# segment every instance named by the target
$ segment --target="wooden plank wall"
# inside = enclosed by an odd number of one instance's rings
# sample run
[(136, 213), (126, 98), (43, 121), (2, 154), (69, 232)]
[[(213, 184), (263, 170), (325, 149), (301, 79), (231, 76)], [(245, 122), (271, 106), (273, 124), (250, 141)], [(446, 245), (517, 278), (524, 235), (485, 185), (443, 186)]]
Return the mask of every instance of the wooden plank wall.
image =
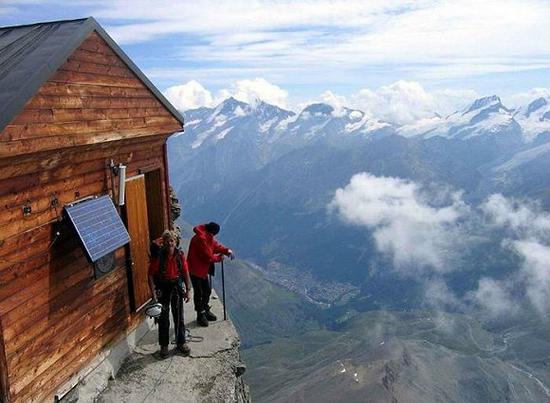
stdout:
[[(8, 397), (11, 402), (31, 402), (51, 399), (58, 388), (90, 361), (106, 346), (124, 335), (138, 324), (142, 318), (130, 312), (124, 247), (116, 252), (116, 270), (95, 281), (93, 272), (73, 234), (65, 231), (56, 239), (56, 219), (61, 213), (63, 205), (87, 196), (104, 194), (110, 190), (110, 171), (107, 166), (110, 159), (127, 164), (127, 176), (136, 175), (141, 168), (157, 167), (164, 173), (165, 156), (163, 149), (167, 135), (180, 129), (180, 125), (121, 63), (94, 33), (75, 53), (53, 78), (44, 85), (21, 113), (0, 135), (0, 319), (5, 357), (0, 357), (0, 364), (7, 371)], [(27, 204), (33, 209), (31, 215), (23, 217), (22, 209)], [(166, 184), (163, 180), (163, 204), (167, 207)], [(58, 206), (52, 207), (52, 197), (58, 198)], [(164, 222), (168, 226), (168, 210)]]
[(161, 103), (97, 34), (92, 33), (48, 82), (44, 84), (16, 118), (0, 134), (0, 158), (20, 154), (102, 142), (150, 135), (156, 133), (172, 133), (181, 129), (181, 124)]

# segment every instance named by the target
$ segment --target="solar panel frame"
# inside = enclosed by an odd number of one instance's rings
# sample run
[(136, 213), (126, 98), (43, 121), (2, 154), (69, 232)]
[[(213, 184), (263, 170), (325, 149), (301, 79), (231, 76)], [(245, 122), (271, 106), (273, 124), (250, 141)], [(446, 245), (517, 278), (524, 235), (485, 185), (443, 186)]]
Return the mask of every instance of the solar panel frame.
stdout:
[(112, 201), (108, 195), (104, 195), (78, 203), (65, 206), (65, 211), (77, 234), (89, 260), (94, 263), (102, 257), (127, 244), (130, 242), (130, 237)]

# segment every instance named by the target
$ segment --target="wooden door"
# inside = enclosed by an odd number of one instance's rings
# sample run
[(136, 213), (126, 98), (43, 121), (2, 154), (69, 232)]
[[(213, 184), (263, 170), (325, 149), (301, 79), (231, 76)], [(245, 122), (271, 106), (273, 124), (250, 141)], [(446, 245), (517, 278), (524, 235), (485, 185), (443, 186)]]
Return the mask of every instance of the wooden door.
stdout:
[(145, 181), (148, 212), (148, 216), (149, 228), (151, 240), (161, 237), (165, 228), (164, 221), (164, 211), (162, 199), (162, 185), (160, 168), (146, 173), (145, 174)]
[(128, 230), (131, 239), (130, 246), (131, 263), (130, 264), (130, 285), (132, 289), (130, 294), (133, 296), (133, 308), (137, 311), (143, 307), (151, 298), (150, 291), (148, 285), (149, 245), (150, 246), (147, 210), (147, 206), (144, 175), (139, 175), (126, 180), (126, 214)]

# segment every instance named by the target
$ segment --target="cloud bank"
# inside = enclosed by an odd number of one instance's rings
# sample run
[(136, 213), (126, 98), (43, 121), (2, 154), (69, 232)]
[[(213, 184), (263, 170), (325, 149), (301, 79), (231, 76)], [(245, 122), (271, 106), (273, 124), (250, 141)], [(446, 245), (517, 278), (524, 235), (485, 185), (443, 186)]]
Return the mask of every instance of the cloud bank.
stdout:
[(252, 105), (256, 104), (258, 99), (285, 109), (287, 102), (288, 92), (262, 78), (257, 78), (252, 80), (239, 80), (232, 84), (230, 88), (221, 90), (218, 96), (218, 99), (225, 99), (231, 96), (241, 101)]
[(495, 283), (494, 288), (500, 287), (500, 294), (507, 295), (506, 300), (518, 303), (517, 294), (526, 296), (528, 300), (538, 311), (541, 315), (547, 317), (550, 307), (550, 215), (542, 210), (538, 204), (532, 202), (507, 199), (498, 193), (488, 198), (481, 208), (488, 218), (491, 224), (503, 230), (505, 234), (501, 245), (510, 249), (520, 257), (522, 261), (519, 271), (505, 282)]
[(211, 93), (198, 82), (193, 80), (185, 84), (171, 87), (167, 89), (164, 93), (166, 97), (177, 109), (182, 111), (192, 109), (198, 108), (203, 106), (208, 107), (213, 107), (215, 103)]
[[(510, 199), (494, 193), (476, 208), (468, 205), (463, 201), (460, 192), (454, 192), (440, 186), (426, 187), (411, 181), (389, 177), (378, 177), (364, 172), (353, 176), (345, 187), (336, 190), (328, 209), (336, 212), (343, 221), (353, 225), (366, 227), (371, 231), (377, 250), (381, 253), (391, 257), (395, 271), (402, 276), (413, 276), (422, 285), (426, 304), (431, 307), (474, 312), (490, 318), (501, 318), (516, 315), (530, 305), (544, 318), (548, 318), (550, 309), (550, 214), (544, 212), (535, 202)], [(456, 257), (470, 247), (476, 238), (466, 230), (468, 221), (486, 238), (493, 237), (498, 250), (486, 250), (487, 254), (514, 254), (520, 263), (514, 272), (494, 278), (474, 271), (470, 275), (479, 276), (477, 283), (472, 289), (459, 296), (449, 287), (447, 279), (451, 272), (462, 270)]]
[(253, 106), (259, 101), (264, 101), (270, 104), (285, 108), (287, 103), (288, 92), (277, 86), (261, 78), (257, 78), (252, 80), (240, 80), (232, 83), (229, 88), (220, 90), (215, 96), (198, 82), (193, 80), (181, 85), (169, 87), (164, 93), (168, 100), (178, 109), (183, 111), (203, 107), (213, 107), (229, 97), (233, 97), (238, 100), (249, 104)]
[[(462, 200), (460, 193), (439, 189), (436, 197), (427, 194), (422, 187), (413, 182), (391, 177), (377, 177), (367, 173), (360, 173), (352, 177), (349, 184), (343, 188), (337, 190), (329, 207), (337, 212), (344, 221), (354, 225), (365, 226), (372, 230), (378, 251), (391, 256), (395, 267), (405, 273), (416, 274), (417, 271), (427, 269), (442, 273), (452, 270), (452, 262), (457, 244), (462, 240), (459, 223), (460, 219), (467, 215), (469, 209)], [(428, 203), (430, 199), (444, 201), (438, 207)]]

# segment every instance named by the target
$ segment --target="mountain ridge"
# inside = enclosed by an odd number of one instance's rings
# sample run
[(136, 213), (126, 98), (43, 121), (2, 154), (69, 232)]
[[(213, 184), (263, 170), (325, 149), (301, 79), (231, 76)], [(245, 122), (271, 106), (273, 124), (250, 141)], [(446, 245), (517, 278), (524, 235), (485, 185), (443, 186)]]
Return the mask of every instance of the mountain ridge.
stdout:
[[(301, 111), (296, 112), (278, 107), (262, 100), (249, 104), (230, 97), (213, 108), (202, 107), (185, 111), (187, 118), (186, 131), (196, 139), (191, 143), (191, 148), (197, 148), (204, 144), (213, 144), (229, 135), (232, 128), (227, 126), (229, 121), (240, 122), (244, 120), (254, 121), (258, 127), (254, 132), (264, 134), (269, 143), (297, 141), (307, 142), (313, 140), (317, 135), (326, 136), (325, 132), (353, 134), (374, 135), (381, 130), (406, 137), (421, 137), (428, 138), (436, 136), (468, 140), (480, 135), (497, 135), (504, 132), (508, 133), (524, 143), (532, 142), (541, 134), (550, 133), (550, 103), (547, 97), (539, 97), (525, 105), (512, 109), (505, 106), (496, 94), (476, 99), (464, 108), (443, 117), (435, 112), (431, 118), (424, 118), (410, 124), (397, 125), (369, 115), (357, 108), (337, 107), (319, 102), (306, 105)], [(195, 132), (203, 133), (203, 137), (196, 137)], [(203, 129), (208, 123), (209, 129)]]

